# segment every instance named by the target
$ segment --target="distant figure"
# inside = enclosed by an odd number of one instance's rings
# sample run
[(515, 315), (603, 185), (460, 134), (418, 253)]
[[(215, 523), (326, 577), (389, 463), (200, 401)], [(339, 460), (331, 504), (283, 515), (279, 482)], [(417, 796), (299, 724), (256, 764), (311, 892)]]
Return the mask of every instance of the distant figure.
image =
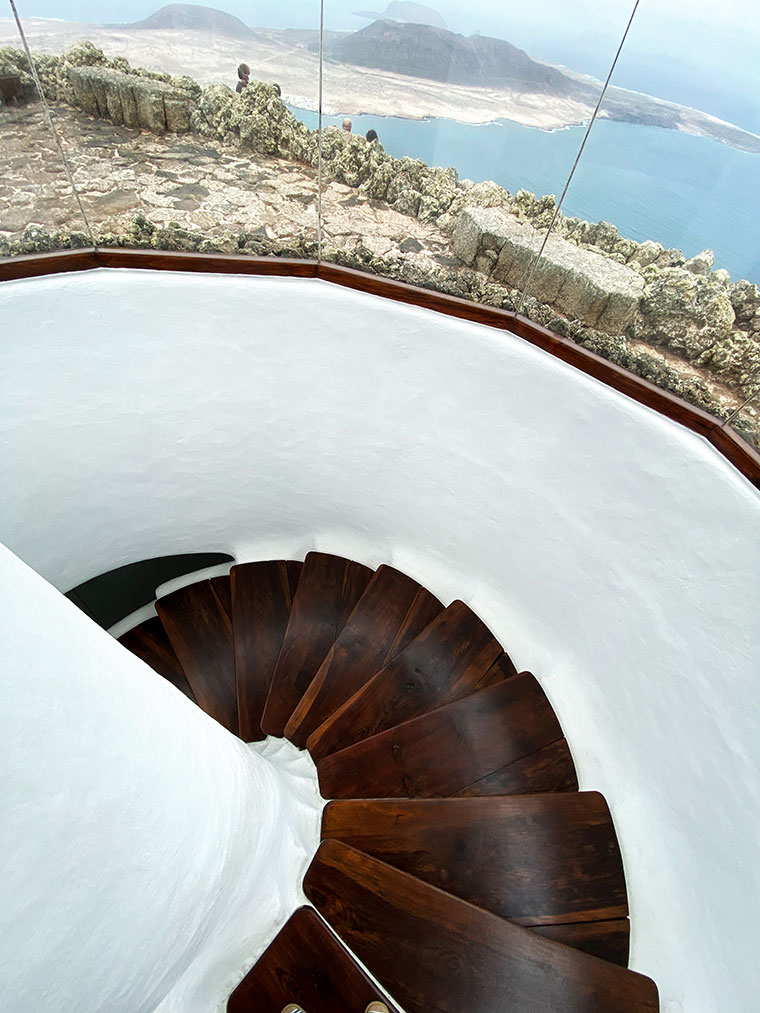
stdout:
[(378, 140), (378, 134), (374, 129), (370, 129), (366, 134), (366, 140), (370, 143)]
[(282, 93), (280, 85), (277, 83), (273, 83), (273, 87), (278, 97), (281, 97)]
[(242, 62), (237, 69), (238, 81), (236, 88), (237, 93), (241, 93), (249, 84), (250, 70), (249, 66)]
[(342, 130), (350, 134), (352, 130), (352, 122), (350, 118), (346, 116), (342, 123)]

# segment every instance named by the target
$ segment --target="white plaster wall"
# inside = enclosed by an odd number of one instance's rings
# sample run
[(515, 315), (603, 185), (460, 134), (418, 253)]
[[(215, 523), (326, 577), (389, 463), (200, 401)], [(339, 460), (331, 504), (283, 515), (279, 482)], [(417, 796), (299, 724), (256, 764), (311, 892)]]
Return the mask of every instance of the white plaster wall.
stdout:
[(624, 853), (633, 916), (632, 965), (657, 979), (666, 1011), (756, 1010), (760, 986), (754, 927), (760, 899), (759, 711), (760, 497), (705, 441), (509, 335), (314, 281), (109, 271), (0, 285), (6, 411), (4, 421), (2, 536), (17, 553), (62, 589), (132, 559), (173, 552), (223, 550), (239, 559), (302, 554), (313, 546), (375, 564), (385, 560), (414, 575), (445, 600), (463, 596), (493, 629), (521, 667), (535, 670), (560, 715), (585, 788), (599, 788), (611, 803)]
[(293, 910), (304, 901), (299, 882), (318, 844), (321, 807), (311, 760), (270, 740), (254, 749), (243, 744), (127, 651), (10, 552), (0, 545), (0, 573), (5, 599), (0, 614), (1, 675), (0, 680), (0, 867), (3, 871), (0, 911), (0, 1011), (12, 1013), (149, 1013), (160, 1004), (161, 1013), (222, 1013), (229, 993)]

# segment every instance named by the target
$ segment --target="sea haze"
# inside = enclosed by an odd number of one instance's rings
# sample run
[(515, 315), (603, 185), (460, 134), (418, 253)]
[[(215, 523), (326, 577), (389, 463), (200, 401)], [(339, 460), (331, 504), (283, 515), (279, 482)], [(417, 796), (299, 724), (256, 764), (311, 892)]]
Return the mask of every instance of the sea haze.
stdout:
[[(757, 209), (760, 204), (760, 155), (743, 152), (710, 139), (661, 128), (601, 120), (596, 121), (562, 208), (565, 214), (592, 221), (605, 220), (615, 224), (622, 236), (639, 241), (651, 239), (682, 250), (688, 258), (708, 247), (715, 252), (715, 267), (727, 268), (734, 281), (743, 278), (760, 283), (760, 232), (757, 228)], [(479, 181), (492, 179), (513, 193), (523, 187), (539, 195), (561, 193), (586, 129), (580, 126), (551, 132), (506, 121), (477, 126), (444, 119), (422, 120), (353, 116), (353, 131), (362, 134), (374, 127), (387, 151), (396, 157), (411, 156), (433, 165), (455, 167), (461, 177)], [(313, 128), (317, 123), (317, 113), (294, 108), (295, 115)], [(324, 124), (340, 125), (343, 116), (323, 116)]]

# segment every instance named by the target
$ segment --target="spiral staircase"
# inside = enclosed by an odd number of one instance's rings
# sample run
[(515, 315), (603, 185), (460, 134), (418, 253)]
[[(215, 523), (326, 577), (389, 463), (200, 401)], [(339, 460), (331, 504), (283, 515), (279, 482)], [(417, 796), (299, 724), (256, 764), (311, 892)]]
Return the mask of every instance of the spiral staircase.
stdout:
[(229, 998), (228, 1013), (278, 1012), (291, 1001), (311, 1013), (352, 1013), (377, 999), (410, 1012), (645, 1011), (658, 1009), (657, 988), (650, 979), (627, 969), (629, 926), (624, 874), (613, 823), (603, 796), (579, 791), (572, 757), (553, 709), (532, 673), (517, 671), (509, 656), (477, 616), (460, 600), (445, 606), (416, 581), (387, 565), (372, 569), (337, 556), (312, 551), (303, 562), (276, 560), (233, 565), (229, 575), (200, 580), (157, 600), (155, 616), (120, 637), (120, 642), (230, 731), (248, 742), (279, 735), (308, 750), (316, 764), (322, 796), (332, 799), (323, 812), (321, 843), (302, 884), (312, 906), (298, 909)]

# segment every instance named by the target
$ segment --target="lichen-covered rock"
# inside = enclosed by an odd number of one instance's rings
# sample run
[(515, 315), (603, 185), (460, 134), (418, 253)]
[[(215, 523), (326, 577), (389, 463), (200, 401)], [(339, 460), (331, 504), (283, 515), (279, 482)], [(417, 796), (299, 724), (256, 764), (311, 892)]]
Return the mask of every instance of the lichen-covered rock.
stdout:
[(714, 263), (714, 254), (712, 250), (707, 249), (685, 262), (684, 267), (691, 273), (697, 275), (708, 275), (712, 270)]
[(736, 316), (737, 322), (742, 325), (749, 324), (760, 307), (760, 290), (757, 285), (745, 280), (740, 280), (730, 288), (729, 297)]
[(707, 367), (717, 376), (726, 381), (731, 381), (743, 392), (750, 393), (750, 389), (760, 375), (760, 335), (747, 333), (740, 330), (732, 330), (726, 338), (717, 342), (699, 357), (696, 361), (698, 365)]
[(502, 209), (467, 208), (461, 214), (453, 235), (453, 251), (467, 264), (510, 286), (522, 288), (532, 273), (529, 294), (569, 316), (609, 334), (621, 334), (633, 317), (644, 288), (644, 282), (637, 273), (597, 253), (578, 247), (559, 236), (549, 236), (540, 259), (537, 259), (543, 242), (543, 235), (531, 225)]
[(191, 114), (191, 130), (208, 137), (216, 137), (223, 140), (232, 139), (233, 132), (231, 126), (232, 109), (236, 98), (236, 93), (225, 84), (211, 84), (203, 89), (198, 104)]
[(469, 180), (460, 180), (448, 208), (437, 220), (438, 227), (443, 231), (448, 233), (452, 232), (458, 220), (462, 210), (466, 207), (477, 207), (492, 208), (508, 206), (511, 199), (508, 191), (492, 181), (487, 181), (475, 183)]
[(713, 279), (725, 287), (730, 286), (730, 275), (727, 270), (720, 268), (713, 271)]
[(309, 129), (292, 114), (279, 96), (274, 86), (260, 81), (251, 83), (233, 102), (229, 121), (231, 130), (237, 133), (241, 144), (263, 154), (289, 158), (299, 161), (306, 161)]
[[(521, 188), (515, 195), (510, 204), (511, 211), (522, 219), (527, 220), (537, 229), (548, 229), (554, 219), (556, 208), (556, 195), (546, 195), (537, 197), (529, 191)], [(557, 215), (558, 223), (562, 215)], [(559, 231), (563, 231), (561, 224)]]
[(376, 199), (387, 199), (389, 185), (399, 170), (400, 162), (386, 153), (382, 146), (377, 143), (368, 143), (364, 137), (350, 134), (336, 127), (331, 126), (324, 129), (322, 143), (323, 171), (327, 178), (331, 178), (354, 188), (359, 188), (368, 195)]
[(656, 263), (664, 253), (664, 249), (661, 244), (650, 240), (647, 240), (638, 245), (638, 247), (633, 253), (629, 261), (630, 266), (645, 268), (652, 264)]
[[(0, 77), (18, 78), (18, 94), (15, 88), (9, 90), (8, 97), (21, 102), (31, 101), (37, 98), (37, 91), (25, 52), (8, 47), (2, 47), (0, 51)], [(0, 101), (4, 92), (0, 91)]]
[(582, 245), (595, 247), (605, 253), (611, 254), (620, 240), (617, 228), (609, 222), (601, 221), (597, 223), (580, 222), (573, 234), (573, 238)]
[(73, 92), (73, 104), (92, 116), (111, 120), (118, 125), (143, 128), (160, 135), (166, 132), (184, 132), (190, 129), (191, 114), (195, 106), (195, 101), (190, 92), (150, 78), (145, 78), (108, 67), (72, 64), (67, 68), (67, 76)]
[(20, 235), (12, 239), (0, 239), (0, 256), (13, 256), (21, 254), (28, 254), (48, 252), (56, 250), (87, 247), (92, 244), (90, 238), (85, 234), (77, 231), (61, 230), (50, 231), (41, 225), (32, 222)]
[(716, 343), (728, 337), (734, 323), (735, 316), (728, 293), (722, 285), (709, 277), (698, 276), (679, 268), (654, 269), (650, 267), (647, 287), (640, 305), (640, 311), (632, 325), (631, 334), (647, 342), (668, 347), (682, 354), (689, 360), (695, 360)]

